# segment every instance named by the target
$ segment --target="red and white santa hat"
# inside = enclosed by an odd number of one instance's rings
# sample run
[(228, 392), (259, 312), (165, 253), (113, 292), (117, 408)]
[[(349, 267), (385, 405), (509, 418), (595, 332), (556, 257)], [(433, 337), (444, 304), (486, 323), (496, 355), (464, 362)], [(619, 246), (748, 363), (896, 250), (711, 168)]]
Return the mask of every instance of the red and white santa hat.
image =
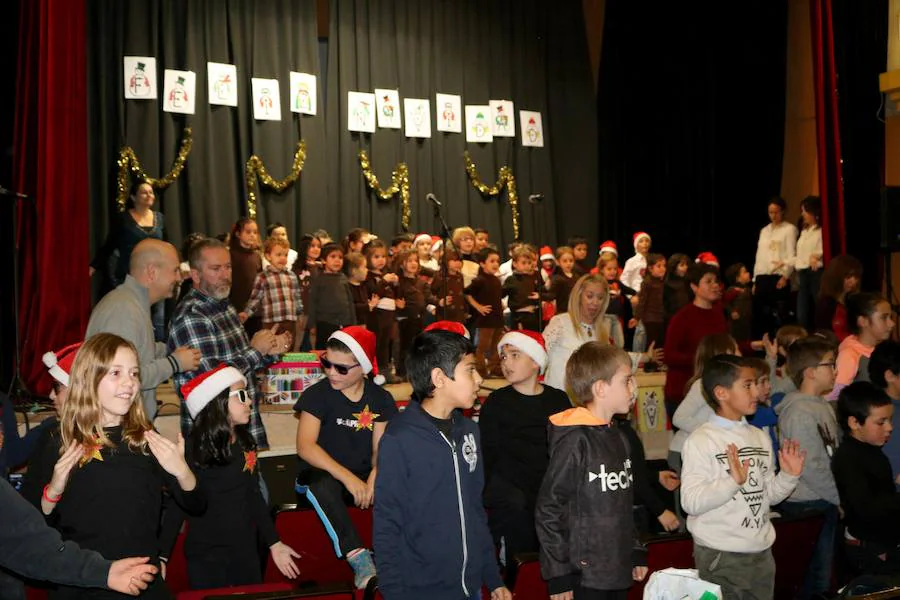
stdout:
[(641, 231), (633, 234), (633, 244), (636, 250), (638, 244), (640, 240), (645, 239), (651, 241), (650, 235), (645, 232)]
[(221, 393), (230, 388), (233, 384), (240, 383), (246, 385), (246, 378), (239, 370), (232, 366), (223, 364), (215, 368), (199, 375), (190, 380), (181, 387), (181, 394), (192, 420), (214, 399)]
[(618, 257), (618, 252), (616, 243), (611, 240), (607, 240), (601, 244), (599, 250), (598, 255), (602, 255), (604, 253), (611, 253)]
[(428, 241), (429, 243), (433, 243), (432, 236), (426, 233), (420, 233), (415, 237), (413, 246), (417, 246), (419, 242), (424, 241)]
[(701, 252), (697, 257), (695, 261), (697, 263), (701, 263), (710, 265), (719, 268), (720, 264), (717, 258), (713, 253), (709, 252)]
[(432, 236), (433, 243), (430, 250), (432, 254), (433, 254), (443, 247), (443, 240), (438, 236)]
[(540, 261), (551, 260), (555, 261), (555, 257), (553, 251), (551, 247), (545, 245), (540, 248)]
[(42, 357), (42, 361), (48, 369), (49, 374), (58, 382), (67, 387), (69, 386), (70, 373), (78, 350), (83, 342), (78, 342), (55, 352), (51, 351), (46, 352)]
[(503, 346), (509, 345), (518, 349), (523, 352), (536, 362), (542, 375), (547, 365), (548, 357), (545, 342), (543, 336), (539, 333), (528, 330), (514, 330), (507, 333), (503, 336), (498, 344), (498, 352), (502, 352)]
[(374, 383), (378, 385), (384, 384), (386, 378), (379, 374), (376, 356), (376, 335), (363, 326), (348, 326), (331, 334), (329, 340), (334, 339), (343, 343), (354, 356), (365, 374), (372, 374)]
[(439, 320), (427, 326), (424, 331), (440, 330), (449, 331), (465, 337), (467, 339), (471, 339), (469, 332), (463, 324), (455, 321), (445, 320)]

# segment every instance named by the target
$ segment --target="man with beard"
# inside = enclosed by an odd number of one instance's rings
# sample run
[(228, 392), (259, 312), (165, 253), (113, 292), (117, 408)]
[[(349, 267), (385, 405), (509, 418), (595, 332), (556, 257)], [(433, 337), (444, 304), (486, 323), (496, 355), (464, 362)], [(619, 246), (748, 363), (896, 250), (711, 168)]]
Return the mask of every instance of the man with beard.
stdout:
[[(225, 244), (215, 239), (205, 239), (194, 243), (189, 252), (190, 275), (194, 286), (179, 304), (171, 321), (168, 342), (169, 349), (185, 346), (198, 347), (202, 353), (198, 368), (200, 372), (209, 371), (222, 364), (228, 364), (240, 370), (246, 378), (248, 395), (253, 399), (249, 430), (260, 449), (268, 449), (268, 443), (256, 400), (255, 371), (275, 361), (276, 356), (289, 350), (292, 341), (289, 333), (275, 335), (274, 330), (262, 329), (249, 339), (229, 298), (232, 282), (232, 269), (230, 252)], [(175, 374), (173, 383), (180, 398), (182, 385), (194, 377), (196, 373), (186, 371)], [(182, 432), (186, 438), (193, 423), (182, 401), (181, 420)]]
[(172, 298), (181, 281), (178, 253), (173, 245), (160, 240), (149, 238), (138, 243), (131, 252), (130, 271), (124, 282), (104, 297), (93, 310), (86, 331), (85, 340), (99, 333), (109, 333), (117, 335), (133, 343), (138, 352), (143, 403), (148, 419), (152, 422), (157, 412), (156, 387), (177, 373), (195, 370), (200, 363), (201, 353), (194, 344), (173, 345), (168, 351), (165, 343), (155, 341), (151, 312), (151, 305)]

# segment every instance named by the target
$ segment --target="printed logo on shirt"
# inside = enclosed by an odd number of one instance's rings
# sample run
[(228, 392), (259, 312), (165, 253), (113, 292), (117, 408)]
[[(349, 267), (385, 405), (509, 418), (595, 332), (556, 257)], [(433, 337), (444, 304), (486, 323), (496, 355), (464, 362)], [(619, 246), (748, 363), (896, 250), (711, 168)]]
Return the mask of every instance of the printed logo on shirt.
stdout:
[(474, 472), (476, 468), (478, 459), (476, 442), (475, 441), (474, 434), (465, 434), (463, 438), (462, 453), (464, 459), (468, 465), (470, 473)]
[(600, 481), (601, 492), (613, 492), (630, 488), (633, 482), (633, 475), (631, 470), (632, 464), (630, 459), (626, 459), (623, 464), (623, 470), (619, 471), (607, 471), (606, 465), (601, 465), (599, 472), (588, 471), (588, 482)]
[(835, 436), (828, 427), (820, 423), (817, 426), (818, 432), (825, 447), (826, 453), (830, 459), (833, 457), (836, 447), (836, 441)]
[(335, 423), (339, 426), (350, 428), (356, 431), (373, 431), (375, 421), (381, 414), (372, 412), (367, 404), (364, 408), (361, 412), (351, 414), (355, 419), (336, 418)]
[[(768, 460), (769, 454), (763, 447), (741, 447), (738, 452), (739, 460), (747, 462), (747, 479), (739, 491), (743, 499), (750, 509), (751, 515), (743, 517), (740, 524), (744, 529), (761, 529), (768, 521), (768, 513), (762, 511), (764, 498), (763, 481), (769, 470)], [(717, 460), (729, 474), (727, 454), (723, 452), (715, 455)]]

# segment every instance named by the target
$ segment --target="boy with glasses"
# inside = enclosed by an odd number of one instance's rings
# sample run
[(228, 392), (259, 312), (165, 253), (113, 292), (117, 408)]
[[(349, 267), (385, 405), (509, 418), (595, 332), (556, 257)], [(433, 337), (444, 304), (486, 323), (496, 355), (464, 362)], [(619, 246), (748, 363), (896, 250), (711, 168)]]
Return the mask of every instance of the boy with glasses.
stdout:
[[(363, 326), (350, 326), (335, 332), (329, 336), (321, 362), (327, 377), (305, 391), (293, 409), (300, 414), (297, 435), (297, 452), (300, 458), (298, 484), (307, 488), (307, 498), (316, 510), (334, 544), (337, 555), (346, 559), (354, 571), (356, 587), (364, 588), (376, 572), (371, 553), (364, 545), (350, 518), (347, 508), (348, 500), (361, 509), (372, 507), (375, 487), (377, 448), (387, 423), (398, 412), (392, 396), (378, 385), (385, 380), (378, 373), (375, 351), (375, 335)], [(374, 379), (365, 377), (371, 373)]]

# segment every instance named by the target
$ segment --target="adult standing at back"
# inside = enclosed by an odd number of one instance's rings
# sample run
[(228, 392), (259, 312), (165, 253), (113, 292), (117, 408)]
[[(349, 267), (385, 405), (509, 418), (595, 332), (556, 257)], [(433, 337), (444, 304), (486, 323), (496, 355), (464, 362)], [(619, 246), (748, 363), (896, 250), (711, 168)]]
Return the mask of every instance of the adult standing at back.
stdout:
[(824, 262), (822, 231), (820, 226), (821, 204), (820, 198), (816, 196), (808, 196), (801, 203), (801, 223), (802, 229), (797, 245), (795, 264), (798, 276), (799, 287), (797, 301), (797, 317), (798, 323), (809, 331), (814, 331), (815, 309), (821, 285)]
[(794, 269), (798, 231), (794, 225), (784, 220), (786, 204), (782, 198), (776, 196), (769, 201), (768, 212), (770, 223), (760, 231), (754, 269), (754, 325), (757, 332), (756, 339), (760, 339), (763, 333), (768, 333), (770, 338), (774, 338), (775, 331), (783, 324), (788, 312), (788, 305), (790, 297), (790, 278)]
[(151, 423), (157, 412), (156, 389), (158, 385), (172, 377), (175, 373), (196, 370), (201, 357), (199, 349), (185, 347), (173, 347), (171, 353), (167, 352), (165, 343), (155, 341), (151, 310), (152, 305), (173, 297), (181, 282), (180, 263), (176, 249), (170, 243), (154, 239), (145, 239), (136, 245), (130, 255), (130, 272), (125, 277), (123, 283), (104, 297), (93, 310), (86, 331), (85, 340), (99, 333), (113, 333), (132, 343), (137, 350), (140, 367), (140, 379), (145, 412)]

